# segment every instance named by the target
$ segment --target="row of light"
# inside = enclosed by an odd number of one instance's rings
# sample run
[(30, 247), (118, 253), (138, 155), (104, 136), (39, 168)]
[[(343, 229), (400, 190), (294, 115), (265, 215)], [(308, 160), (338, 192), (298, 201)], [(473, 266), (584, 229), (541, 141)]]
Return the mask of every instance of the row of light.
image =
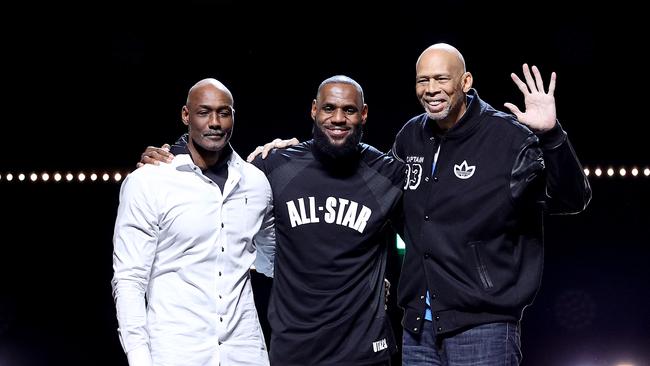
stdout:
[(650, 177), (650, 168), (647, 167), (642, 169), (642, 170), (636, 167), (630, 168), (632, 169), (627, 169), (624, 167), (617, 169), (610, 167), (606, 169), (602, 169), (599, 167), (592, 169), (584, 168), (584, 172), (586, 176), (592, 176), (599, 177), (603, 176), (612, 177), (628, 177), (626, 176), (636, 177), (641, 175), (646, 177)]
[[(49, 174), (45, 172), (40, 174), (32, 173), (28, 176), (24, 173), (14, 174), (10, 173), (0, 174), (0, 181), (5, 181), (10, 182), (16, 180), (22, 182), (26, 180), (33, 182), (41, 181), (44, 182), (52, 181), (57, 182), (63, 181), (70, 182), (83, 182), (87, 180), (94, 182), (98, 180), (106, 182), (110, 181), (119, 182), (124, 178), (121, 172), (107, 173), (103, 173), (101, 176), (95, 173), (88, 174), (81, 172), (75, 174), (71, 173), (67, 173), (63, 175), (59, 173)], [(604, 169), (597, 167), (593, 169), (586, 167), (584, 170), (585, 175), (599, 177), (605, 176), (610, 177), (625, 177), (629, 176), (634, 177), (640, 176), (650, 177), (650, 168), (647, 167), (642, 169), (635, 167), (628, 169), (624, 167), (617, 169), (611, 167)]]
[(40, 174), (34, 173), (27, 175), (23, 173), (13, 174), (12, 173), (0, 174), (0, 181), (5, 181), (9, 182), (16, 181), (22, 182), (25, 181), (38, 182), (36, 181), (47, 182), (51, 181), (56, 182), (83, 182), (87, 180), (94, 182), (99, 180), (100, 181), (106, 182), (110, 181), (119, 182), (123, 179), (122, 173), (118, 172), (101, 174), (101, 176), (95, 173), (91, 173), (87, 176), (85, 173), (81, 172), (75, 174), (71, 173), (67, 173), (64, 175), (58, 172), (51, 175), (45, 172)]

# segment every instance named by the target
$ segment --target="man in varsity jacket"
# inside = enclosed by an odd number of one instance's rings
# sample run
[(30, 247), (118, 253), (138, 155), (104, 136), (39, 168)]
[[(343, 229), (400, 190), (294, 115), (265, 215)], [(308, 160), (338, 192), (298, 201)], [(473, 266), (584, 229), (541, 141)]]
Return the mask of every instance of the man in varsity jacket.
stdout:
[[(384, 276), (388, 249), (383, 230), (390, 218), (399, 213), (404, 182), (404, 164), (368, 145), (360, 142), (368, 111), (361, 86), (351, 78), (339, 75), (327, 79), (322, 82), (312, 103), (313, 139), (284, 150), (275, 150), (263, 160), (259, 157), (252, 162), (266, 174), (273, 192), (276, 238), (274, 277), (268, 312), (271, 334), (269, 353), (271, 364), (284, 366), (327, 365), (353, 366), (368, 365), (388, 365), (397, 347), (385, 307)], [(164, 149), (148, 148), (143, 155), (142, 163), (150, 163), (170, 157)]]
[(403, 365), (458, 365), (517, 365), (520, 361), (519, 323), (524, 308), (532, 302), (540, 284), (543, 258), (542, 213), (564, 214), (581, 212), (592, 197), (590, 187), (566, 134), (556, 120), (554, 99), (555, 73), (551, 77), (548, 93), (544, 92), (543, 81), (537, 68), (523, 67), (526, 84), (513, 73), (512, 78), (525, 96), (526, 107), (525, 114), (512, 104), (505, 104), (516, 117), (496, 110), (480, 99), (476, 90), (472, 89), (472, 75), (466, 71), (463, 57), (454, 47), (437, 43), (424, 51), (416, 63), (416, 93), (426, 112), (411, 119), (397, 135), (392, 151), (395, 157), (407, 164), (408, 181), (404, 187), (405, 239), (407, 248), (398, 291), (399, 303), (404, 309)]

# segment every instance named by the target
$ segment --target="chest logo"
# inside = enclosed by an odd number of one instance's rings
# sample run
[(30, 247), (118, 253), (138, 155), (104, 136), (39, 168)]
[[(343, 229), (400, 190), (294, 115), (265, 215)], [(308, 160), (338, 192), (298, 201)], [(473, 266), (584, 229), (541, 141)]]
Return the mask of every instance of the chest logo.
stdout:
[(473, 176), (475, 172), (476, 166), (469, 166), (465, 160), (459, 165), (455, 164), (454, 167), (454, 173), (457, 178), (462, 179), (468, 179)]
[(328, 197), (323, 205), (316, 202), (315, 197), (307, 197), (307, 199), (300, 198), (286, 202), (288, 217), (292, 227), (315, 223), (320, 223), (322, 219), (326, 224), (334, 224), (348, 227), (361, 233), (363, 233), (372, 214), (372, 210), (366, 206), (348, 199), (333, 197)]

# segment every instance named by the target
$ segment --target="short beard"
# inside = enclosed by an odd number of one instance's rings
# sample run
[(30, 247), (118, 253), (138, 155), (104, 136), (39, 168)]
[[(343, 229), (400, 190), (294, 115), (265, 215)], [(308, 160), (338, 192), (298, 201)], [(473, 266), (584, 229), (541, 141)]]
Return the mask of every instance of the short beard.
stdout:
[(336, 160), (353, 156), (359, 153), (359, 144), (363, 135), (362, 126), (353, 127), (351, 134), (347, 137), (342, 145), (338, 146), (331, 144), (327, 135), (314, 123), (313, 128), (313, 137), (314, 143), (317, 149), (329, 158)]
[(427, 108), (423, 105), (424, 108), (427, 115), (429, 119), (436, 122), (441, 121), (447, 118), (450, 114), (452, 108), (451, 104), (444, 110), (440, 112), (434, 113), (429, 112)]

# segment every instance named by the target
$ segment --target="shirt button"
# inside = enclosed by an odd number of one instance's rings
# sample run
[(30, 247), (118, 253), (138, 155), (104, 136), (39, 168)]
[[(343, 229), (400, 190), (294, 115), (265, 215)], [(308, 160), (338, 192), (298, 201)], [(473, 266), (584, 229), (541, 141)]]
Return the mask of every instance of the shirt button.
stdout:
[(429, 176), (425, 177), (425, 182), (428, 182), (429, 181), (429, 177), (427, 177)]
[(439, 178), (437, 176), (433, 178), (434, 182), (438, 182)]
[(437, 322), (440, 318), (437, 314), (434, 318)]
[(221, 316), (220, 318), (220, 322), (223, 322), (223, 318)]
[(442, 329), (443, 328), (439, 327), (437, 329), (438, 332), (442, 331)]
[(412, 329), (414, 330), (413, 331), (417, 332), (418, 328), (416, 327)]
[(223, 253), (225, 250), (225, 248), (223, 247), (221, 249)]
[(420, 319), (421, 321), (421, 316), (420, 318), (419, 316), (415, 319), (419, 321)]
[(424, 300), (425, 296), (423, 295), (421, 295), (420, 298), (422, 300)]
[(218, 274), (219, 274), (220, 277), (222, 274), (220, 270)]
[(433, 141), (436, 139), (434, 137), (430, 137), (430, 140)]
[(431, 299), (436, 299), (437, 297), (438, 296), (434, 293), (431, 294)]
[(222, 299), (222, 295), (218, 295), (219, 299)]
[(221, 228), (224, 228), (224, 223), (221, 223)]
[(429, 254), (427, 253), (425, 253), (424, 256), (425, 259), (428, 259), (429, 258)]
[(427, 215), (425, 215), (424, 218), (425, 221), (428, 221), (429, 220), (429, 216)]

